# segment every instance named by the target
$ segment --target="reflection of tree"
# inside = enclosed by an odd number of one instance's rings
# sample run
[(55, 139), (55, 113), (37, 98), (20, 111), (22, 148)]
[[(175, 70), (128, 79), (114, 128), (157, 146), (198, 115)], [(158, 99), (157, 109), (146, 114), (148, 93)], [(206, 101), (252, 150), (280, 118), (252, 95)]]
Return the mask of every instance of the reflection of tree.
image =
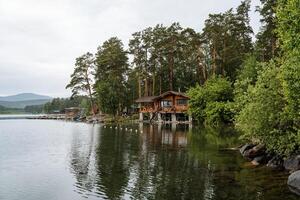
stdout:
[(238, 139), (237, 134), (234, 130), (229, 127), (221, 127), (218, 129), (199, 127), (190, 134), (188, 135), (190, 143), (189, 144), (189, 152), (191, 157), (200, 161), (205, 168), (209, 169), (213, 175), (207, 179), (213, 187), (213, 199), (249, 199), (245, 196), (246, 191), (241, 192), (243, 188), (237, 183), (241, 182), (237, 179), (237, 173), (240, 169), (239, 163), (241, 162), (241, 158), (237, 151), (229, 151), (225, 149), (228, 147), (234, 147), (239, 143)]
[(125, 188), (129, 179), (128, 154), (128, 143), (127, 139), (128, 136), (120, 132), (109, 130), (102, 130), (101, 136), (99, 140), (100, 141), (99, 145), (97, 149), (96, 162), (97, 168), (97, 172), (99, 176), (98, 183), (99, 188), (106, 194), (109, 199), (120, 199), (122, 196)]
[(149, 125), (142, 126), (143, 133), (131, 132), (112, 129), (102, 129), (97, 139), (91, 134), (74, 133), (71, 156), (71, 167), (77, 179), (77, 185), (87, 191), (97, 192), (103, 194), (109, 199), (187, 199), (242, 199), (239, 197), (247, 197), (249, 188), (244, 187), (247, 183), (242, 181), (246, 178), (252, 182), (256, 179), (247, 177), (252, 174), (245, 171), (240, 172), (240, 166), (241, 158), (232, 151), (223, 151), (222, 149), (235, 146), (237, 142), (235, 133), (228, 129), (215, 129), (196, 127), (189, 133), (186, 128), (177, 127), (176, 129)]
[(184, 148), (183, 149), (178, 141), (183, 140), (187, 133), (182, 130), (167, 128), (163, 127), (161, 132), (158, 127), (155, 127), (153, 133), (149, 132), (151, 128), (145, 126), (143, 130), (144, 134), (140, 136), (143, 138), (142, 142), (142, 146), (146, 146), (143, 151), (140, 152), (140, 157), (136, 165), (137, 169), (136, 178), (132, 193), (134, 199), (198, 199), (202, 197), (204, 192), (210, 192), (210, 188), (212, 183), (205, 180), (210, 180), (211, 173), (209, 169), (203, 168), (200, 162), (189, 155)]
[(82, 129), (76, 129), (73, 134), (72, 141), (70, 157), (70, 167), (73, 174), (74, 172), (76, 179), (76, 186), (80, 193), (87, 191), (91, 191), (93, 188), (93, 183), (95, 179), (94, 161), (93, 150), (95, 146), (95, 131), (97, 127), (89, 127), (89, 131), (82, 131)]

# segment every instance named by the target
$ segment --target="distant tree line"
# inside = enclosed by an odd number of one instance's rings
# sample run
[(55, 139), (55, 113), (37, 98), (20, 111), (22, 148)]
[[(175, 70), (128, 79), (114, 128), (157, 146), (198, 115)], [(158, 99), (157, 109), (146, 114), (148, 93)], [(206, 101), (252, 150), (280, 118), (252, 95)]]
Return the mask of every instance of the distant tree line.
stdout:
[(0, 105), (0, 114), (20, 114), (24, 113), (24, 110), (20, 108), (8, 108)]
[(245, 139), (265, 144), (270, 151), (274, 151), (281, 155), (286, 155), (299, 150), (300, 118), (300, 36), (299, 31), (300, 23), (299, 0), (261, 0), (261, 6), (256, 9), (261, 15), (261, 27), (253, 43), (253, 31), (250, 25), (249, 13), (251, 0), (245, 0), (235, 9), (230, 9), (224, 13), (210, 14), (202, 31), (197, 32), (191, 28), (186, 28), (177, 23), (167, 26), (161, 24), (133, 33), (128, 45), (128, 49), (124, 48), (122, 41), (115, 37), (110, 38), (97, 48), (96, 54), (86, 53), (76, 59), (75, 68), (67, 88), (71, 88), (74, 97), (81, 93), (88, 96), (90, 108), (97, 104), (102, 112), (114, 115), (121, 114), (124, 108), (130, 108), (137, 97), (158, 95), (168, 90), (177, 90), (188, 93), (190, 97), (190, 112), (197, 121), (212, 125), (219, 125), (223, 123), (233, 123), (242, 133)]
[(86, 96), (81, 96), (79, 95), (74, 97), (68, 98), (55, 98), (51, 100), (51, 101), (43, 105), (38, 105), (26, 106), (23, 110), (27, 113), (37, 114), (42, 113), (50, 114), (57, 113), (64, 113), (65, 108), (75, 107), (79, 107), (86, 110), (86, 114), (90, 114), (88, 113), (91, 109), (91, 107), (89, 103), (89, 98)]
[(26, 106), (24, 109), (25, 112), (28, 113), (35, 114), (39, 114), (44, 112), (44, 105), (29, 105), (31, 106)]

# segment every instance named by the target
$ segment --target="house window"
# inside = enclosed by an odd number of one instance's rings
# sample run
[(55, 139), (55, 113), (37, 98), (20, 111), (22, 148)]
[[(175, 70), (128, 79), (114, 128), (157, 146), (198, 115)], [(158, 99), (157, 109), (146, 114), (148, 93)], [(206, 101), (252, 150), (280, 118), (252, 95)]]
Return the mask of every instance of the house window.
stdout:
[(168, 100), (165, 100), (161, 101), (161, 107), (172, 107), (172, 101)]
[(186, 99), (177, 99), (177, 105), (187, 105), (188, 104), (188, 100)]

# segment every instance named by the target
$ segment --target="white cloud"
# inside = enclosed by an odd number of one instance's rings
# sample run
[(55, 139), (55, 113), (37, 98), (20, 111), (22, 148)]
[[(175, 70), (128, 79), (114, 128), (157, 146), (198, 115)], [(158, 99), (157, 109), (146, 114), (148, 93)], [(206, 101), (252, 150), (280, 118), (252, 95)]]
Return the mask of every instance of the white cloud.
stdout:
[[(184, 26), (188, 26), (200, 31), (203, 27), (204, 21), (210, 13), (222, 12), (232, 7), (236, 7), (240, 2), (236, 0), (229, 0), (225, 1), (213, 0), (209, 1), (189, 0), (87, 0), (0, 0), (0, 95), (11, 94), (22, 92), (35, 92), (57, 96), (68, 96), (70, 92), (64, 89), (68, 81), (73, 68), (75, 58), (88, 51), (95, 52), (97, 46), (112, 36), (116, 36), (122, 39), (126, 45), (132, 33), (140, 30), (149, 26), (153, 26), (158, 23), (169, 24), (173, 22), (179, 22)], [(253, 27), (257, 32), (258, 26), (257, 14), (251, 14)], [(258, 4), (259, 0), (255, 0), (254, 4)]]

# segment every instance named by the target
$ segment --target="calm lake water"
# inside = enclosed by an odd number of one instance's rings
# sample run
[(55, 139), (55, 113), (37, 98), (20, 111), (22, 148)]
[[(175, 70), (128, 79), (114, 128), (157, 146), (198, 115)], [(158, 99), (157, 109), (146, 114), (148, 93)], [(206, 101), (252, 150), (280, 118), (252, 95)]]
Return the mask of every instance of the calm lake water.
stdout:
[[(119, 125), (119, 129), (96, 125), (60, 121), (34, 120), (0, 120), (0, 200), (62, 200), (101, 199), (168, 199), (231, 200), (280, 200), (284, 199), (289, 200), (300, 199), (291, 193), (286, 185), (287, 173), (278, 172), (262, 167), (254, 168), (242, 159), (238, 152), (225, 150), (226, 147), (235, 147), (238, 143), (237, 136), (232, 130), (225, 128), (218, 130), (197, 127), (189, 128), (185, 126), (171, 127), (162, 127), (136, 124), (126, 125)], [(133, 131), (127, 130), (124, 128), (133, 129)]]

